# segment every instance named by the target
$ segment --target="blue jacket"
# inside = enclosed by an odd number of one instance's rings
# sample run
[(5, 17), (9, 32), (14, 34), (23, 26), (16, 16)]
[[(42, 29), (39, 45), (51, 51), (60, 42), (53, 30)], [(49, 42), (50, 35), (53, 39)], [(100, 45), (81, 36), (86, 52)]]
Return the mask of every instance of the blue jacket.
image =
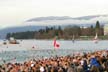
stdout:
[(97, 67), (101, 66), (100, 65), (97, 61), (97, 59), (95, 58), (91, 58), (90, 63), (91, 67), (93, 65)]

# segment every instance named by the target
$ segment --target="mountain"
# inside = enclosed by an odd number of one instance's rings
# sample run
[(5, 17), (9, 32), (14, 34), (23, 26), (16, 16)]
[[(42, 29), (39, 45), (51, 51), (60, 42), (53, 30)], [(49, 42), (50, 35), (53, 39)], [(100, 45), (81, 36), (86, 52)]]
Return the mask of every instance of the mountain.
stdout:
[(42, 17), (33, 18), (26, 21), (26, 22), (30, 22), (41, 21), (54, 20), (89, 20), (97, 18), (97, 19), (101, 18), (105, 18), (108, 17), (108, 15), (93, 15), (89, 16), (76, 17), (72, 18), (74, 17), (64, 16), (59, 17), (61, 16), (54, 16)]
[(83, 20), (81, 19), (85, 20), (89, 20), (94, 18), (107, 17), (108, 17), (108, 15), (94, 15), (90, 16), (86, 16), (74, 18), (76, 19)]
[(91, 25), (95, 26), (97, 20), (98, 21), (99, 21), (101, 25), (108, 24), (108, 15), (94, 15), (90, 16), (86, 16), (73, 18), (74, 17), (64, 16), (60, 16), (62, 17), (56, 16), (42, 17), (33, 18), (25, 21), (24, 24), (20, 25), (22, 26), (14, 27), (5, 27), (7, 28), (0, 29), (0, 38), (5, 38), (6, 34), (10, 32), (18, 32), (29, 31), (33, 31), (45, 28), (47, 26), (54, 26), (58, 25), (64, 27), (68, 25), (72, 25), (85, 26), (91, 26)]
[(29, 22), (36, 21), (40, 21), (51, 20), (64, 20), (73, 19), (71, 17), (67, 16), (57, 17), (59, 16), (51, 16), (47, 17), (43, 17), (33, 18), (26, 21)]
[(108, 15), (94, 15), (90, 16), (86, 16), (73, 18), (68, 16), (61, 16), (63, 17), (56, 16), (42, 17), (33, 18), (26, 21), (25, 22), (26, 24), (37, 25), (45, 26), (52, 25), (85, 25), (83, 26), (90, 25), (95, 25), (96, 21), (97, 21), (101, 22), (99, 23), (103, 25), (103, 24), (107, 24), (108, 22)]
[(44, 29), (46, 27), (44, 26), (21, 26), (17, 27), (11, 27), (5, 28), (0, 30), (0, 38), (3, 39), (5, 38), (7, 33), (12, 33), (19, 32), (32, 31), (36, 31), (40, 29)]

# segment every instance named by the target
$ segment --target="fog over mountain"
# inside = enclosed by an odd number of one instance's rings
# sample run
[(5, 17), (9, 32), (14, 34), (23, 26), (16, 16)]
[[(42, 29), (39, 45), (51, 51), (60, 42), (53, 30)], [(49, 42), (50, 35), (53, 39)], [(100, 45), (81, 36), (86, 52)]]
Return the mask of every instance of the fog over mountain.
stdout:
[(96, 15), (92, 16), (86, 16), (74, 18), (66, 16), (60, 17), (56, 16), (42, 17), (34, 18), (30, 19), (25, 22), (26, 24), (35, 25), (46, 25), (44, 26), (49, 25), (65, 25), (72, 24), (70, 25), (75, 24), (75, 25), (82, 24), (86, 24), (84, 25), (91, 24), (95, 24), (97, 20), (102, 24), (104, 24), (108, 23), (108, 15)]
[(46, 27), (47, 26), (63, 26), (61, 27), (71, 25), (85, 26), (89, 26), (94, 25), (95, 27), (96, 21), (99, 21), (101, 25), (103, 25), (108, 24), (108, 15), (94, 15), (92, 16), (86, 16), (73, 18), (68, 16), (60, 16), (62, 17), (56, 16), (42, 17), (33, 18), (25, 21), (21, 24), (23, 25), (11, 27), (7, 27), (2, 29), (0, 29), (0, 38), (5, 38), (6, 34), (10, 32), (18, 32), (29, 31), (33, 31), (38, 30), (42, 28), (42, 29)]

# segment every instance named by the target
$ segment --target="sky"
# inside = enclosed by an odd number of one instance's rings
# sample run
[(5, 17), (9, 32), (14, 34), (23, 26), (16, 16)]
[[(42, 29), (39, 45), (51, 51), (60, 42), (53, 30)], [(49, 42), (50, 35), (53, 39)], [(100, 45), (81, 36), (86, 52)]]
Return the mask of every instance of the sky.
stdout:
[(23, 25), (24, 21), (25, 21), (32, 18), (39, 17), (56, 16), (65, 16), (76, 17), (92, 15), (99, 15), (108, 14), (108, 0), (0, 0), (0, 28), (2, 28), (12, 26), (16, 26)]

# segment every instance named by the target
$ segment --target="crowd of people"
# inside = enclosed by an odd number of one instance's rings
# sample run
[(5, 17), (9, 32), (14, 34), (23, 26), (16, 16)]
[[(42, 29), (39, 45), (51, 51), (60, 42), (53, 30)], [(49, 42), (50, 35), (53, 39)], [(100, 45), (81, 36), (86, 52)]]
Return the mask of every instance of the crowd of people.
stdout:
[(0, 66), (0, 72), (108, 72), (108, 51), (106, 50), (101, 50), (103, 51), (98, 51), (90, 53), (79, 53), (71, 55), (65, 56), (59, 56), (61, 57), (57, 56), (48, 58), (44, 58), (39, 60), (34, 59), (27, 61), (26, 61), (23, 63), (5, 63), (1, 65)]

